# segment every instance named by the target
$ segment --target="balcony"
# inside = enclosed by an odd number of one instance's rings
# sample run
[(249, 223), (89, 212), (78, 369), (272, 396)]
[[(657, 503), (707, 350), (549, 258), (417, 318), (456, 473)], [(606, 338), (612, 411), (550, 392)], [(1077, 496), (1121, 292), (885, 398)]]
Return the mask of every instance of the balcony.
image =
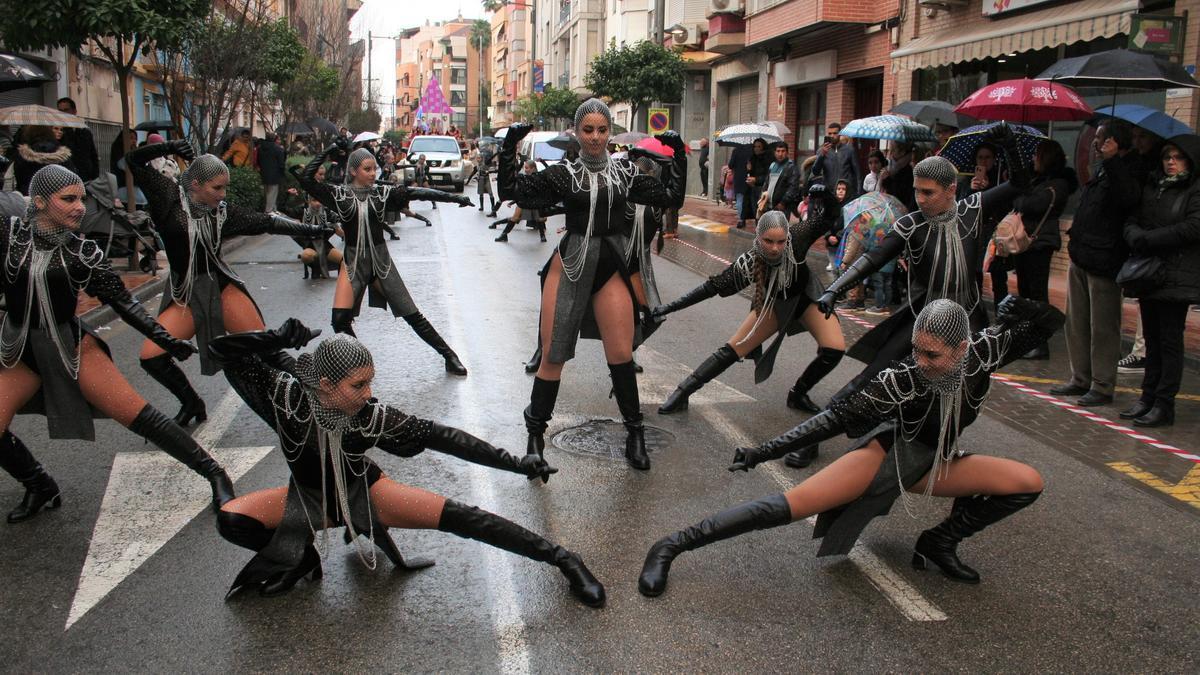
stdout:
[(875, 3), (866, 3), (861, 0), (785, 0), (751, 13), (745, 20), (745, 44), (749, 46), (778, 38), (803, 34), (822, 27), (837, 24), (870, 24), (885, 21), (899, 14), (899, 0), (885, 0)]
[(705, 51), (723, 54), (734, 54), (742, 50), (746, 44), (746, 21), (740, 17), (729, 14), (716, 14), (709, 19), (709, 35), (705, 42)]
[(563, 27), (571, 17), (572, 3), (568, 0), (564, 0), (560, 8), (558, 24), (559, 28)]

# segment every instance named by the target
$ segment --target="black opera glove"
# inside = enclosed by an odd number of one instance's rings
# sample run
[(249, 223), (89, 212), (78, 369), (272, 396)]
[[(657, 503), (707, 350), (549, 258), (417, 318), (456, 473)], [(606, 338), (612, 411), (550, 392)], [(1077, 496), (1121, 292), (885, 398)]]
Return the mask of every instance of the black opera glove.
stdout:
[(497, 182), (497, 198), (501, 201), (513, 201), (515, 197), (516, 178), (518, 169), (517, 148), (520, 140), (530, 133), (532, 126), (526, 123), (518, 123), (510, 126), (497, 156), (496, 178)]
[(651, 315), (656, 319), (661, 319), (670, 313), (686, 308), (715, 296), (717, 293), (713, 286), (711, 281), (706, 281), (679, 298), (667, 304), (651, 308)]
[(195, 150), (189, 141), (179, 139), (166, 142), (171, 154), (176, 155), (189, 162), (193, 161), (196, 155)]
[(511, 150), (515, 152), (520, 143), (532, 130), (533, 126), (527, 123), (517, 123), (510, 126), (502, 143), (500, 152), (503, 154), (506, 150)]
[(119, 316), (129, 325), (147, 337), (176, 360), (181, 361), (186, 360), (198, 351), (190, 342), (173, 337), (165, 328), (149, 315), (141, 304), (130, 295), (125, 298), (108, 302), (115, 312)]
[(425, 443), (427, 447), (479, 465), (500, 469), (527, 476), (531, 480), (539, 478), (546, 482), (551, 474), (556, 473), (557, 469), (549, 466), (544, 460), (534, 455), (532, 460), (528, 455), (518, 458), (508, 452), (459, 429), (434, 422)]
[(296, 318), (289, 318), (277, 329), (244, 332), (229, 334), (215, 338), (209, 344), (210, 353), (219, 363), (226, 364), (253, 354), (274, 352), (284, 349), (299, 349), (321, 334), (321, 330), (308, 328)]
[(824, 410), (780, 436), (754, 447), (740, 447), (735, 450), (733, 461), (728, 471), (746, 471), (763, 462), (778, 459), (791, 452), (829, 439), (844, 433), (843, 425), (831, 411)]
[(671, 208), (679, 208), (683, 205), (686, 189), (687, 159), (685, 143), (676, 131), (671, 130), (655, 136), (656, 139), (673, 150), (669, 174), (664, 174), (664, 178), (669, 181), (671, 191), (675, 198)]
[(878, 269), (878, 265), (868, 256), (864, 255), (860, 257), (829, 286), (817, 301), (817, 306), (827, 319), (835, 312), (836, 298), (866, 279)]
[(1016, 296), (1010, 294), (1004, 298), (997, 307), (996, 319), (998, 324), (1005, 328), (1010, 328), (1023, 321), (1027, 321), (1040, 326), (1045, 325), (1050, 326), (1053, 322), (1053, 315), (1059, 311), (1047, 303), (1042, 302)]

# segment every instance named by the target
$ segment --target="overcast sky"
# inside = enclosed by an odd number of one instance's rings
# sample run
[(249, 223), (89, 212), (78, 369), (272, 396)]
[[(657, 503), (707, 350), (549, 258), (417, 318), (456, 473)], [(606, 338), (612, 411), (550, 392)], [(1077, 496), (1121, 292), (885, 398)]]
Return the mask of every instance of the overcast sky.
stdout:
[[(482, 9), (480, 0), (366, 0), (363, 7), (355, 16), (351, 24), (352, 35), (355, 39), (367, 37), (368, 30), (372, 35), (372, 76), (375, 80), (374, 88), (380, 111), (387, 118), (391, 113), (391, 105), (395, 89), (395, 42), (379, 36), (393, 36), (401, 30), (422, 25), (427, 21), (432, 22), (448, 20), (456, 17), (461, 13), (466, 18), (484, 18), (488, 16)], [(364, 62), (363, 80), (367, 77), (367, 68)], [(368, 89), (364, 80), (364, 91)], [(385, 130), (389, 124), (385, 119)]]

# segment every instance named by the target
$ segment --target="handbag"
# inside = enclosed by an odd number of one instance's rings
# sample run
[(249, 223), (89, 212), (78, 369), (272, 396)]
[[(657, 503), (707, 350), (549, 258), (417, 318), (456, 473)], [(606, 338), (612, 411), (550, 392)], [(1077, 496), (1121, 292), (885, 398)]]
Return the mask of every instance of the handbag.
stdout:
[(1116, 282), (1129, 297), (1139, 297), (1149, 293), (1161, 287), (1165, 274), (1164, 261), (1156, 255), (1132, 255), (1123, 264), (1116, 278)]
[(1053, 209), (1056, 198), (1056, 193), (1053, 187), (1047, 187), (1051, 194), (1051, 199), (1046, 211), (1032, 234), (1027, 233), (1021, 214), (1017, 211), (1013, 211), (1003, 218), (997, 226), (993, 238), (995, 255), (999, 257), (1008, 257), (1025, 252), (1037, 238), (1049, 215)]

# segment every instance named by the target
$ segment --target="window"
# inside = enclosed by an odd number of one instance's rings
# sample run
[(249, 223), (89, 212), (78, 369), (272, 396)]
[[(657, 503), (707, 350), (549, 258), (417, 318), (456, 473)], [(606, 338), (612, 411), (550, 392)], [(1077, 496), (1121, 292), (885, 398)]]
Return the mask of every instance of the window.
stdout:
[(452, 124), (461, 128), (466, 126), (467, 119), (465, 113), (454, 113), (452, 116)]
[(451, 68), (451, 84), (467, 84), (467, 72), (466, 68)]
[(461, 107), (467, 105), (467, 97), (465, 91), (452, 90), (450, 93), (450, 105), (453, 107)]

